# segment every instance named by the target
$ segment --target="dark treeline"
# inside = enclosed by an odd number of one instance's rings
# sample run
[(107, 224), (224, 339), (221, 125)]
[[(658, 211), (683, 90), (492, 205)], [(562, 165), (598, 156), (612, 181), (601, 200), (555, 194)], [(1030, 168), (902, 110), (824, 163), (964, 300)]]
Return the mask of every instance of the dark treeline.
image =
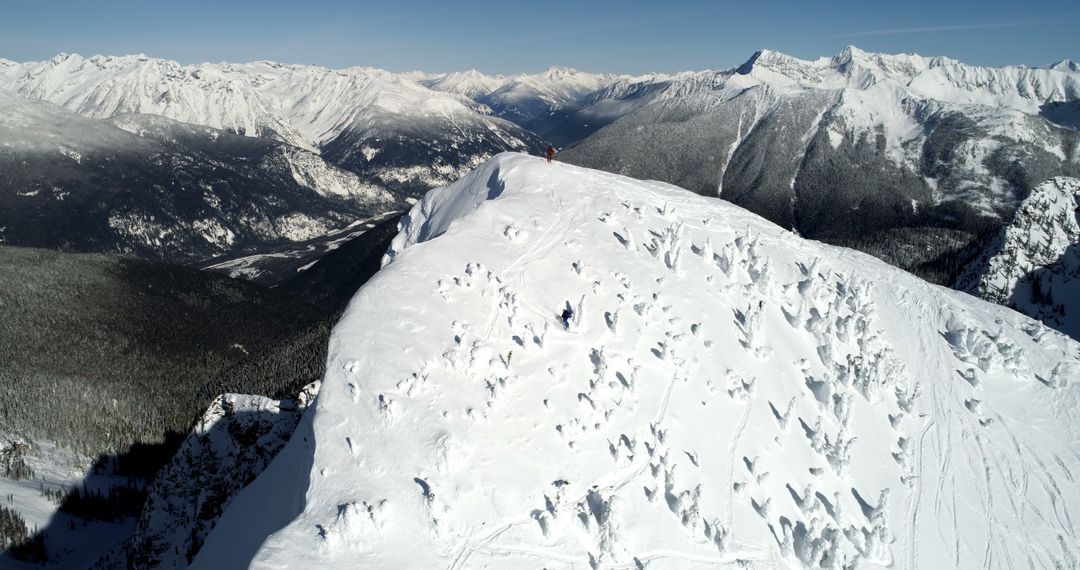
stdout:
[(91, 456), (124, 452), (137, 445), (150, 446), (169, 441), (169, 434), (184, 434), (221, 389), (260, 394), (290, 393), (321, 376), (326, 354), (326, 340), (333, 315), (290, 296), (217, 275), (168, 265), (97, 255), (80, 255), (0, 246), (0, 301), (5, 317), (0, 324), (0, 392), (0, 429), (32, 440), (47, 439)]

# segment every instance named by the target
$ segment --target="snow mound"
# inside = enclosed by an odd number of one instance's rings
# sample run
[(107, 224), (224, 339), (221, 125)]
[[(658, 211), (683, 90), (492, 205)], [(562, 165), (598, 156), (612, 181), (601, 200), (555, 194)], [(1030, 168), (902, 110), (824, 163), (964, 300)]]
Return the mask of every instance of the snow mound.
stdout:
[[(737, 207), (660, 184), (504, 153), (452, 186), (430, 192), (408, 215), (381, 272), (357, 293), (334, 332), (322, 391), (285, 450), (231, 505), (196, 560), (195, 567), (640, 568), (734, 565), (745, 567), (1068, 567), (1080, 561), (1078, 427), (1080, 344), (1008, 309), (932, 285), (858, 252), (806, 241)], [(574, 311), (565, 328), (558, 316), (569, 306)]]

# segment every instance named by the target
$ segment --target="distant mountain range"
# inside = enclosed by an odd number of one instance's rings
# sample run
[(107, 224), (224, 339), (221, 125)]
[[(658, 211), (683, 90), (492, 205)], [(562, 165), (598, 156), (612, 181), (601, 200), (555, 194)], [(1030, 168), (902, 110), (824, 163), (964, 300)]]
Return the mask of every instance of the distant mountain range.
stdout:
[(452, 73), (421, 79), (421, 83), (433, 89), (463, 95), (489, 107), (493, 114), (511, 121), (559, 145), (571, 143), (582, 138), (585, 132), (567, 125), (568, 117), (564, 115), (587, 105), (588, 97), (617, 83), (655, 80), (663, 76), (632, 77), (609, 74), (592, 74), (561, 67), (552, 67), (538, 74), (522, 74), (510, 76), (487, 76), (475, 70)]
[[(0, 247), (0, 305), (14, 309), (0, 324), (5, 402), (0, 431), (97, 454), (160, 443), (191, 427), (212, 397), (224, 392), (252, 392), (284, 400), (232, 395), (216, 399), (152, 489), (132, 542), (113, 548), (103, 565), (152, 551), (161, 557), (124, 562), (183, 566), (193, 557), (236, 492), (267, 466), (296, 426), (310, 396), (291, 401), (301, 386), (322, 376), (330, 328), (356, 291), (378, 270), (402, 212), (430, 188), (449, 184), (500, 151), (540, 152), (549, 141), (563, 148), (559, 160), (644, 179), (659, 180), (732, 202), (809, 238), (858, 248), (932, 280), (1017, 309), (1076, 338), (1080, 186), (1071, 176), (1080, 175), (1080, 68), (1068, 60), (1043, 68), (969, 66), (947, 58), (873, 54), (850, 47), (833, 57), (805, 61), (765, 49), (735, 69), (633, 77), (553, 68), (537, 74), (490, 76), (478, 72), (397, 74), (370, 68), (331, 69), (271, 63), (185, 65), (147, 57), (61, 56), (35, 64), (0, 60), (0, 243), (71, 251), (120, 253), (123, 257)], [(729, 245), (710, 259), (715, 242), (682, 243), (682, 225), (652, 232), (640, 219), (670, 216), (666, 186), (634, 183), (560, 166), (566, 199), (574, 204), (600, 181), (629, 192), (621, 204), (608, 195), (625, 224), (610, 227), (620, 248), (649, 253), (679, 276), (678, 246), (730, 270), (734, 254), (751, 279), (739, 293), (794, 294), (797, 288), (778, 289), (773, 271), (792, 273), (791, 265), (760, 265), (747, 228), (767, 234), (776, 228), (725, 206), (715, 210)], [(527, 169), (531, 186), (547, 184), (542, 165), (504, 156), (459, 185), (493, 198)], [(1041, 343), (1063, 339), (1028, 322), (1008, 325), (1006, 337), (1031, 345), (1032, 376), (1051, 389), (1062, 388), (1072, 368), (1043, 366)], [(948, 350), (978, 366), (982, 344), (1000, 334), (980, 315), (978, 335), (946, 318)], [(842, 269), (858, 296), (857, 270), (873, 261), (780, 234), (776, 235)], [(491, 252), (536, 240), (545, 248), (557, 246), (516, 222), (544, 212), (523, 205)], [(410, 221), (466, 217), (443, 200), (444, 218), (429, 203), (407, 215), (402, 239), (431, 228)], [(807, 257), (791, 279), (834, 279)], [(543, 346), (542, 334), (511, 337), (515, 346)], [(559, 223), (588, 226), (559, 207), (549, 208)], [(968, 301), (950, 297), (946, 311), (968, 316)], [(875, 271), (915, 292), (917, 284), (877, 267)], [(809, 317), (796, 328), (826, 334)], [(595, 271), (577, 261), (572, 270), (583, 277)], [(1011, 363), (1007, 340), (996, 367)], [(587, 215), (611, 226), (611, 211)], [(738, 309), (735, 330), (752, 331)], [(657, 202), (644, 215), (631, 201)], [(779, 259), (795, 251), (786, 246), (767, 253)], [(385, 278), (369, 297), (388, 295)], [(832, 358), (811, 345), (810, 360)], [(614, 336), (618, 310), (604, 320)], [(667, 355), (667, 339), (649, 357)], [(977, 387), (972, 367), (960, 376)], [(629, 314), (648, 317), (646, 302)], [(608, 293), (590, 278), (592, 295)], [(928, 313), (919, 328), (941, 319)], [(688, 338), (671, 330), (662, 339)]]
[(565, 161), (643, 178), (664, 180), (706, 195), (717, 195), (809, 237), (852, 246), (898, 227), (916, 230), (890, 236), (897, 249), (925, 240), (925, 228), (959, 229), (966, 234), (947, 255), (1009, 218), (1033, 186), (1052, 176), (1080, 172), (1080, 138), (1069, 106), (1080, 97), (1080, 75), (1064, 63), (1047, 69), (973, 67), (945, 58), (871, 54), (850, 47), (834, 57), (807, 61), (764, 50), (736, 69), (720, 72), (689, 73), (624, 90), (636, 94), (619, 99), (627, 113), (561, 155)]
[(431, 90), (407, 78), (374, 69), (335, 70), (268, 63), (187, 66), (143, 56), (85, 58), (63, 54), (47, 61), (21, 64), (0, 59), (0, 205), (0, 238), (9, 244), (116, 253), (187, 263), (228, 255), (254, 254), (269, 248), (320, 237), (357, 220), (403, 209), (405, 199), (454, 180), (493, 154), (508, 150), (539, 152), (544, 146), (539, 136), (487, 113), (489, 109), (463, 96)]
[(402, 196), (362, 180), (359, 176), (326, 163), (314, 153), (270, 139), (245, 137), (208, 127), (183, 123), (153, 115), (122, 115), (104, 120), (87, 119), (51, 104), (0, 92), (0, 236), (8, 244), (88, 251), (133, 254), (141, 257), (186, 263), (231, 252), (256, 251), (282, 241), (299, 241), (319, 237), (354, 220), (403, 206)]
[(405, 77), (372, 68), (327, 69), (321, 67), (272, 63), (180, 65), (176, 62), (139, 56), (110, 57), (61, 54), (45, 62), (0, 65), (0, 85), (27, 97), (49, 101), (87, 117), (101, 119), (123, 114), (152, 114), (247, 135), (273, 139), (323, 154), (329, 162), (388, 186), (417, 192), (451, 181), (483, 160), (475, 155), (509, 150), (535, 150), (540, 144), (536, 137), (511, 123), (484, 114), (478, 104), (465, 97), (430, 90)]
[[(97, 233), (110, 233), (88, 248), (183, 260), (239, 257), (311, 239), (365, 217), (402, 209), (402, 200), (456, 179), (494, 153), (506, 150), (539, 151), (547, 141), (566, 147), (560, 160), (644, 179), (656, 179), (729, 200), (805, 236), (865, 250), (938, 283), (950, 283), (963, 268), (974, 242), (1009, 221), (1032, 187), (1056, 175), (1080, 175), (1080, 69), (1068, 59), (1046, 67), (976, 67), (943, 57), (873, 54), (850, 46), (834, 56), (807, 61), (764, 49), (734, 69), (639, 76), (588, 73), (556, 66), (537, 74), (487, 75), (474, 70), (444, 74), (395, 73), (369, 68), (332, 69), (272, 63), (183, 65), (144, 56), (90, 57), (63, 54), (42, 63), (0, 62), (0, 86), (21, 98), (38, 99), (184, 152), (211, 154), (206, 139), (227, 138), (232, 149), (244, 145), (223, 131), (266, 142), (233, 154), (286, 157), (259, 161), (261, 168), (229, 183), (276, 187), (249, 227), (212, 208), (171, 206), (172, 218), (195, 229), (193, 233), (162, 223), (170, 214), (120, 212)], [(28, 171), (8, 180), (2, 200), (20, 207), (32, 197), (58, 212), (68, 208), (53, 196), (71, 192), (53, 181), (51, 168), (15, 158)], [(142, 183), (136, 204), (174, 200), (169, 192), (146, 193), (146, 187), (191, 189), (209, 175), (167, 165), (155, 184)], [(84, 248), (76, 239), (52, 228), (46, 235), (8, 221), (4, 235), (9, 243)], [(182, 137), (162, 133), (192, 129), (159, 117), (205, 127)], [(206, 160), (173, 158), (169, 164), (206, 164)], [(78, 190), (94, 197), (93, 183)], [(71, 179), (95, 179), (75, 171)], [(23, 132), (42, 130), (28, 123)]]

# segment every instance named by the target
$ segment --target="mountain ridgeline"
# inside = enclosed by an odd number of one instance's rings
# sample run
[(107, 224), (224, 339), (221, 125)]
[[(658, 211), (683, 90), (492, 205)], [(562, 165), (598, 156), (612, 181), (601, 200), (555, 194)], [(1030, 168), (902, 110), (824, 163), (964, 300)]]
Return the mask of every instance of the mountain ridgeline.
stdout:
[(331, 166), (311, 152), (269, 139), (247, 137), (149, 115), (124, 115), (101, 121), (85, 118), (50, 104), (0, 92), (0, 138), (6, 143), (0, 150), (0, 225), (5, 243), (56, 249), (127, 254), (150, 259), (187, 263), (229, 252), (256, 251), (282, 241), (297, 241), (322, 235), (357, 218), (402, 206), (401, 196), (364, 182), (356, 175)]
[[(978, 68), (944, 58), (870, 54), (851, 47), (836, 56), (808, 62), (765, 50), (735, 70), (672, 76), (634, 100), (635, 109), (561, 154), (565, 161), (642, 178), (668, 181), (705, 195), (718, 195), (808, 237), (868, 250), (938, 283), (946, 283), (964, 261), (956, 256), (980, 235), (1007, 221), (1035, 185), (1055, 175), (1074, 175), (1080, 172), (1080, 134), (1072, 126), (1068, 107), (1080, 97), (1080, 74), (1069, 70), (1025, 68)], [(942, 245), (932, 256), (909, 256), (905, 251), (932, 242)], [(950, 239), (935, 239), (947, 231)]]
[[(860, 254), (801, 239), (808, 238), (865, 251), (925, 278), (1018, 310), (1075, 339), (1080, 333), (1080, 215), (1080, 79), (1072, 61), (1043, 68), (970, 66), (945, 58), (873, 54), (850, 48), (810, 62), (764, 49), (736, 69), (633, 77), (554, 68), (535, 75), (397, 74), (370, 68), (331, 69), (269, 62), (187, 65), (152, 58), (61, 55), (44, 62), (0, 62), (0, 387), (0, 434), (126, 461), (147, 478), (162, 465), (131, 539), (108, 550), (101, 567), (217, 567), (226, 562), (297, 565), (283, 547), (347, 566), (373, 561), (452, 566), (471, 554), (500, 566), (540, 556), (571, 564), (642, 566), (674, 543), (698, 560), (721, 564), (777, 555), (792, 563), (944, 564), (961, 558), (957, 514), (918, 507), (930, 491), (924, 483), (960, 450), (972, 466), (1046, 464), (1042, 495), (1001, 476), (992, 485), (1029, 496), (1044, 513), (1074, 501), (1066, 434), (1048, 439), (1009, 418), (1034, 415), (1024, 402), (1075, 401), (1080, 350), (1064, 335), (973, 299), (931, 287)], [(992, 501), (989, 467), (938, 489), (1018, 533), (1042, 525), (1027, 541), (1045, 566), (1077, 560), (1062, 519), (1029, 519)], [(490, 504), (472, 489), (477, 458), (515, 481)], [(539, 441), (541, 462), (503, 465), (524, 440)], [(556, 166), (501, 152), (538, 153), (550, 142), (563, 147)], [(943, 532), (956, 559), (924, 547), (927, 525)], [(987, 530), (986, 552), (1007, 557), (1019, 551)], [(918, 379), (955, 373), (956, 386), (924, 391)], [(743, 417), (704, 435), (683, 429), (715, 418)], [(739, 439), (748, 421), (780, 447)], [(477, 520), (492, 522), (488, 536), (454, 534)], [(656, 538), (625, 522), (647, 518), (658, 522)], [(325, 376), (325, 405), (304, 413)], [(352, 476), (341, 486), (322, 477), (326, 469)], [(374, 475), (373, 465), (393, 474), (424, 467), (402, 479)], [(575, 315), (560, 325), (553, 317), (568, 305)], [(402, 451), (389, 457), (369, 436)], [(582, 246), (608, 253), (580, 260)], [(444, 391), (429, 375), (462, 385)], [(792, 366), (771, 368), (775, 350)], [(578, 166), (649, 180), (639, 183)], [(568, 360), (545, 355), (554, 345)]]
[(1010, 223), (989, 237), (979, 253), (958, 277), (955, 287), (994, 302), (1009, 306), (1075, 338), (1080, 338), (1080, 179), (1058, 177), (1039, 184), (1023, 202)]
[(456, 179), (496, 152), (511, 150), (540, 152), (544, 143), (535, 135), (507, 121), (485, 114), (481, 105), (461, 96), (430, 90), (410, 80), (377, 70), (355, 69), (339, 72), (315, 67), (272, 64), (186, 66), (142, 56), (85, 58), (65, 54), (42, 63), (0, 63), (0, 203), (0, 237), (5, 243), (77, 251), (127, 254), (181, 263), (253, 253), (322, 236), (364, 218), (401, 210), (405, 199)]
[(486, 115), (480, 105), (462, 96), (430, 90), (407, 77), (371, 68), (327, 69), (322, 67), (273, 63), (180, 65), (176, 62), (139, 56), (85, 58), (63, 53), (51, 60), (0, 68), (0, 84), (23, 96), (48, 101), (90, 118), (101, 119), (126, 114), (150, 114), (254, 137), (273, 139), (321, 154), (332, 164), (361, 175), (366, 181), (418, 194), (434, 186), (450, 182), (495, 152), (510, 150), (539, 150), (541, 143), (534, 135), (507, 121)]
[[(537, 152), (547, 140), (565, 146), (560, 160), (639, 178), (666, 181), (705, 195), (720, 196), (808, 237), (865, 250), (937, 283), (950, 283), (970, 259), (974, 242), (1007, 222), (1034, 186), (1052, 176), (1080, 174), (1080, 135), (1077, 131), (1080, 71), (1068, 60), (1045, 68), (970, 66), (949, 58), (875, 54), (849, 47), (836, 55), (807, 61), (764, 49), (732, 70), (627, 76), (554, 68), (535, 74), (490, 77), (474, 70), (447, 74), (396, 74), (372, 68), (330, 69), (272, 63), (184, 65), (142, 56), (120, 57), (61, 55), (45, 62), (0, 64), (0, 86), (22, 97), (46, 101), (93, 120), (150, 114), (283, 144), (290, 159), (260, 162), (290, 163), (294, 181), (316, 187), (327, 173), (333, 173), (334, 201), (349, 203), (332, 208), (322, 200), (261, 214), (246, 233), (213, 208), (187, 217), (198, 222), (197, 236), (147, 221), (149, 214), (118, 216), (106, 232), (136, 234), (118, 249), (151, 256), (159, 249), (186, 249), (184, 259), (244, 254), (256, 243), (302, 241), (350, 216), (401, 210), (400, 201), (456, 179), (494, 153), (507, 150)], [(28, 188), (21, 179), (7, 195), (16, 204), (36, 189), (51, 210), (63, 210), (50, 179), (46, 176)], [(64, 245), (8, 223), (7, 241), (54, 247)], [(197, 172), (151, 186), (161, 195), (174, 185), (187, 191), (204, 176)], [(275, 192), (275, 204), (297, 202), (303, 190)], [(296, 175), (298, 162), (319, 166), (319, 174)], [(168, 140), (187, 148), (176, 135)], [(171, 244), (185, 238), (191, 246)]]

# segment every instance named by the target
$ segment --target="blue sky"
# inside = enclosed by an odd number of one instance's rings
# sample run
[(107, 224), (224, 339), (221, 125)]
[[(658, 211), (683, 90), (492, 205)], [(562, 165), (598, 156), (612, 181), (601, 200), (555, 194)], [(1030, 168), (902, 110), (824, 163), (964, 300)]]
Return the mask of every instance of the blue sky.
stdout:
[(10, 0), (4, 4), (0, 32), (0, 57), (21, 61), (46, 59), (60, 52), (116, 54), (142, 53), (184, 62), (272, 60), (340, 67), (363, 64), (398, 71), (418, 69), (437, 72), (473, 68), (492, 73), (537, 71), (555, 63), (585, 70), (627, 73), (725, 68), (739, 64), (763, 46), (804, 58), (833, 54), (849, 44), (873, 51), (945, 55), (979, 65), (1046, 64), (1065, 58), (1080, 60), (1080, 4), (1074, 0), (855, 1), (784, 1), (626, 0), (619, 2), (578, 0), (433, 1), (401, 0), (394, 2), (298, 1), (94, 1)]

